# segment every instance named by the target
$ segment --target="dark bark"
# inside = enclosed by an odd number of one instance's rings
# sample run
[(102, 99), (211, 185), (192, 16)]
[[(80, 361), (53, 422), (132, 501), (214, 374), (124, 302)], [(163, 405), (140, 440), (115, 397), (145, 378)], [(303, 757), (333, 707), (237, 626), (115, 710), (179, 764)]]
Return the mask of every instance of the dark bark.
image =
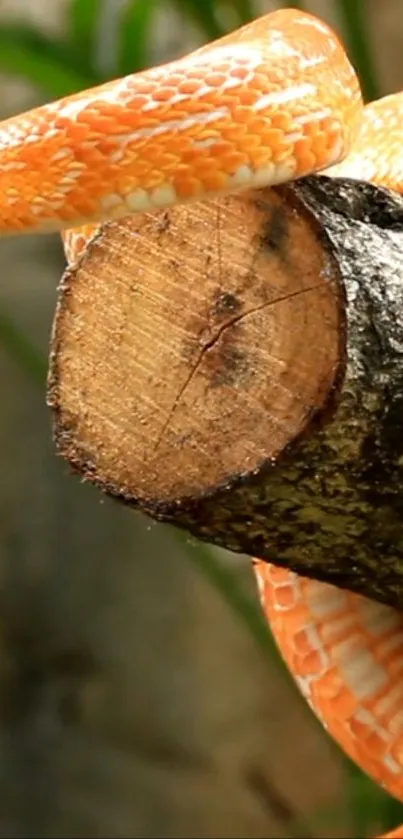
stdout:
[[(165, 403), (164, 386), (149, 365), (148, 379), (133, 380), (125, 364), (135, 350), (122, 351), (122, 330), (112, 333), (111, 324), (124, 314), (133, 330), (141, 331), (142, 294), (146, 292), (151, 270), (161, 272), (161, 286), (170, 301), (181, 288), (184, 328), (189, 328), (185, 297), (193, 290), (183, 286), (183, 276), (166, 276), (167, 243), (157, 246), (173, 219), (162, 213), (141, 225), (133, 220), (104, 228), (77, 267), (66, 274), (62, 282), (53, 338), (48, 400), (53, 410), (57, 447), (77, 471), (104, 491), (158, 519), (185, 528), (201, 539), (290, 567), (300, 573), (359, 591), (397, 606), (403, 579), (403, 501), (401, 491), (403, 463), (403, 202), (400, 197), (365, 183), (313, 178), (279, 189), (236, 198), (229, 208), (223, 201), (220, 241), (226, 243), (224, 227), (230, 216), (235, 235), (250, 237), (250, 250), (255, 254), (249, 274), (241, 271), (234, 238), (234, 261), (228, 243), (219, 285), (224, 314), (217, 312), (217, 293), (207, 288), (209, 323), (215, 303), (213, 330), (200, 348), (201, 323), (192, 326), (199, 341), (198, 365), (194, 366), (190, 347), (187, 358), (191, 374), (175, 398), (175, 423), (163, 422), (161, 433), (146, 433), (154, 415)], [(164, 346), (172, 339), (166, 324), (182, 325), (180, 306), (169, 310), (164, 300), (152, 312), (166, 311), (163, 321), (152, 317), (141, 336), (145, 356), (154, 350), (164, 378)], [(178, 223), (183, 235), (183, 264), (188, 264), (184, 245), (195, 248), (202, 228), (192, 229), (195, 210), (186, 208)], [(215, 387), (215, 424), (210, 415), (196, 427), (188, 424), (192, 406), (197, 414)], [(154, 408), (140, 417), (135, 407), (148, 380)], [(183, 414), (176, 409), (195, 380), (195, 372), (205, 375)], [(117, 421), (112, 406), (122, 392), (131, 403), (124, 419)], [(128, 292), (135, 296), (140, 315), (128, 310)], [(155, 242), (144, 263), (144, 242)], [(96, 295), (104, 295), (102, 307), (94, 313)], [(113, 292), (104, 293), (105, 283), (113, 284)], [(112, 429), (110, 441), (104, 435), (109, 423)], [(274, 276), (275, 294), (267, 292)], [(100, 362), (108, 369), (99, 376)], [(199, 454), (209, 448), (207, 461)], [(245, 298), (245, 275), (250, 281)], [(155, 334), (164, 338), (155, 346)]]

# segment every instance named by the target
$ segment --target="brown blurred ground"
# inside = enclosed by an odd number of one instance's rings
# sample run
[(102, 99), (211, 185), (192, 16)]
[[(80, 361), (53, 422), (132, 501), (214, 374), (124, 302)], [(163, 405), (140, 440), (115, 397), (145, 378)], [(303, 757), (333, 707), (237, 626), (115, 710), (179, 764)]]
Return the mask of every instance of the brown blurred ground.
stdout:
[[(339, 756), (276, 664), (263, 658), (241, 624), (193, 566), (174, 535), (109, 502), (68, 474), (65, 464), (56, 458), (50, 436), (50, 418), (44, 404), (44, 390), (33, 383), (0, 347), (0, 445), (2, 468), (0, 487), (0, 715), (0, 836), (173, 836), (268, 837), (286, 833), (287, 808), (306, 813), (339, 799), (343, 773)], [(64, 261), (57, 238), (2, 241), (0, 310), (10, 313), (45, 355), (58, 282)], [(403, 23), (400, 0), (367, 0), (381, 81), (385, 92), (403, 87)], [(55, 31), (62, 21), (63, 0), (0, 0), (0, 21), (28, 17)], [(24, 83), (1, 77), (1, 112), (5, 116), (39, 102), (39, 95)], [(250, 590), (254, 588), (247, 559), (223, 556)], [(311, 2), (311, 9), (335, 23), (330, 2)], [(346, 835), (346, 826), (329, 827), (328, 835)], [(276, 4), (261, 2), (264, 12)]]

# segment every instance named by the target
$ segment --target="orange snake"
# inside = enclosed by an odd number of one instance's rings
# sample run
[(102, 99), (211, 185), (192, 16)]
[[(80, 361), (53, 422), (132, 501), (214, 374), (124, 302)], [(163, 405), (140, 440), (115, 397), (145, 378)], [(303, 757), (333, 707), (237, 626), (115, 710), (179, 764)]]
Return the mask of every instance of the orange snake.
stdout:
[[(290, 9), (270, 13), (224, 38), (165, 66), (157, 67), (41, 107), (0, 123), (1, 170), (0, 233), (5, 234), (62, 230), (67, 258), (75, 260), (100, 221), (251, 187), (268, 186), (331, 167), (330, 173), (364, 178), (403, 192), (403, 156), (401, 152), (403, 94), (392, 95), (364, 107), (356, 74), (335, 34), (322, 22), (305, 13)], [(283, 656), (308, 702), (345, 751), (364, 769), (394, 795), (403, 801), (403, 617), (392, 609), (327, 585), (304, 578), (256, 559), (253, 564), (264, 609)], [(403, 827), (391, 835), (403, 837)]]

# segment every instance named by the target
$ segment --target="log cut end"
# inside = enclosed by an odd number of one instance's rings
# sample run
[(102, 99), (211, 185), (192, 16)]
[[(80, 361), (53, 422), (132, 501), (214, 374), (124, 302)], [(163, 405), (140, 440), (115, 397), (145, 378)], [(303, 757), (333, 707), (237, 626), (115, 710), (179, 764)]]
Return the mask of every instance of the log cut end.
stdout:
[(166, 511), (259, 472), (278, 458), (287, 446), (331, 410), (338, 381), (344, 369), (344, 312), (337, 270), (316, 224), (288, 188), (255, 192), (129, 219), (104, 226), (77, 263), (67, 270), (62, 281), (53, 332), (47, 401), (54, 411), (54, 429), (58, 449), (75, 470), (107, 492), (151, 511)]

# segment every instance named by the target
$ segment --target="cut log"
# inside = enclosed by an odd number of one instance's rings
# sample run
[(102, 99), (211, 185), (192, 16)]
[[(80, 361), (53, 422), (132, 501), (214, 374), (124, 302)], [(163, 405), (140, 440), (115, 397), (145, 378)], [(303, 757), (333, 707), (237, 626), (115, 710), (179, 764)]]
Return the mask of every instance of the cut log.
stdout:
[(361, 182), (316, 177), (277, 189), (256, 191), (105, 225), (62, 279), (53, 331), (48, 389), (57, 447), (75, 471), (107, 493), (157, 519), (170, 522), (209, 542), (285, 565), (294, 570), (397, 605), (403, 578), (403, 499), (401, 491), (403, 463), (403, 200), (384, 190)]

